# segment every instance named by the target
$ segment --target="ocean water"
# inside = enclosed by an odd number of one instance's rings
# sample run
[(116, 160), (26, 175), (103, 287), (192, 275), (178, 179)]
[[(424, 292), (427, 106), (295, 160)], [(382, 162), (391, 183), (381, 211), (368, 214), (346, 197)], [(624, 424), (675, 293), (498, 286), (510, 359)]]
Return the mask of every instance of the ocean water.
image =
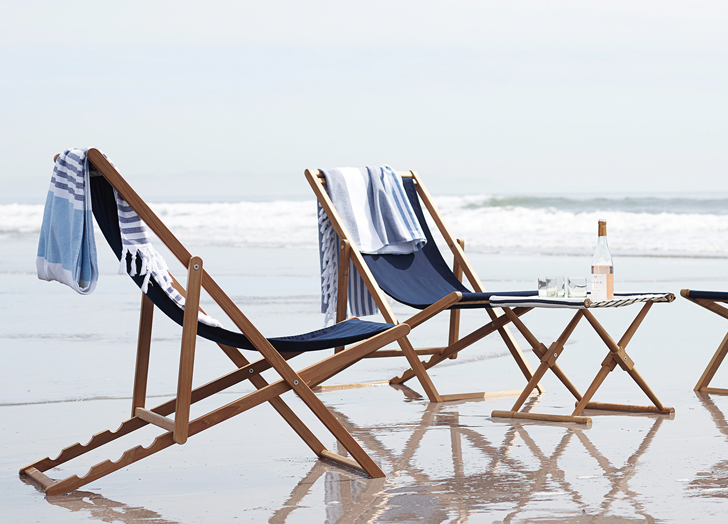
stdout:
[[(516, 195), (437, 196), (435, 200), (455, 236), (467, 239), (467, 251), (478, 253), (520, 255), (590, 255), (595, 246), (598, 219), (607, 219), (609, 244), (613, 255), (631, 256), (720, 258), (728, 257), (728, 195), (597, 196), (583, 195), (561, 197)], [(316, 249), (316, 201), (309, 199), (225, 202), (157, 202), (149, 205), (183, 241), (191, 245), (234, 246), (238, 247)], [(33, 235), (39, 232), (43, 209), (41, 204), (0, 204), (0, 239), (9, 235)]]

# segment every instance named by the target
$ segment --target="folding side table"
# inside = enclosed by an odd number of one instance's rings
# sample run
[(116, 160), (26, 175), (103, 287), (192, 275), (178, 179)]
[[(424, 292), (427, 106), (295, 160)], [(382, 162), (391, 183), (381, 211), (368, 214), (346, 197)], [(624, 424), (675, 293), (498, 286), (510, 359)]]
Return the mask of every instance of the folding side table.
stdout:
[[(596, 409), (642, 413), (656, 413), (667, 414), (674, 413), (674, 408), (663, 405), (635, 368), (634, 361), (626, 354), (625, 349), (654, 303), (661, 302), (672, 302), (675, 298), (672, 293), (640, 294), (630, 293), (615, 293), (614, 299), (593, 302), (590, 298), (560, 298), (491, 296), (489, 302), (492, 307), (501, 307), (514, 325), (531, 345), (535, 354), (541, 359), (540, 365), (510, 411), (492, 411), (492, 417), (529, 419), (560, 422), (591, 423), (591, 418), (581, 415), (584, 409)], [(599, 371), (584, 395), (580, 393), (556, 362), (563, 351), (566, 342), (582, 317), (586, 319), (609, 349)], [(549, 368), (576, 398), (576, 407), (571, 415), (561, 415), (530, 413), (519, 410)], [(515, 307), (576, 309), (575, 313), (557, 340), (547, 347), (538, 340), (511, 309)], [(609, 373), (618, 366), (626, 371), (654, 404), (646, 406), (595, 402), (590, 401)], [(597, 320), (591, 309), (623, 307), (637, 303), (644, 304), (629, 327), (617, 343)]]

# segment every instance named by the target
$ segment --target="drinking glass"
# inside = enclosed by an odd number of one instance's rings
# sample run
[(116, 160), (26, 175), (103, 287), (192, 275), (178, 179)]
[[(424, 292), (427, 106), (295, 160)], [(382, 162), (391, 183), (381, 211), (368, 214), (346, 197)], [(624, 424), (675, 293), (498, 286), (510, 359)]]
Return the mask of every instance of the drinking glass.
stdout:
[(555, 297), (557, 294), (557, 277), (538, 277), (538, 297)]
[(587, 295), (587, 288), (586, 277), (568, 277), (568, 296), (571, 298), (585, 298)]
[(555, 296), (559, 298), (563, 298), (567, 296), (566, 289), (566, 277), (558, 276), (556, 279), (556, 292)]

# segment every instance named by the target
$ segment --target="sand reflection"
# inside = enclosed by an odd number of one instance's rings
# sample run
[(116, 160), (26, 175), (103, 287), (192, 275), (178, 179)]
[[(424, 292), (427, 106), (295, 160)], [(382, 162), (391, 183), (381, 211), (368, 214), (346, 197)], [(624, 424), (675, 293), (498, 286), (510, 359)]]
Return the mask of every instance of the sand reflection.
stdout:
[[(651, 426), (632, 454), (615, 465), (593, 442), (584, 428), (573, 425), (554, 425), (560, 437), (541, 443), (530, 434), (535, 430), (532, 423), (509, 423), (500, 442), (492, 442), (477, 428), (462, 423), (458, 405), (427, 404), (420, 422), (413, 426), (404, 446), (395, 452), (378, 437), (392, 431), (391, 427), (359, 427), (341, 413), (336, 414), (347, 428), (390, 473), (387, 479), (372, 481), (351, 473), (331, 472), (331, 467), (319, 461), (293, 491), (283, 507), (269, 521), (276, 524), (283, 523), (313, 491), (316, 484), (323, 481), (327, 524), (345, 524), (357, 522), (467, 522), (477, 514), (497, 516), (495, 522), (593, 522), (595, 517), (622, 522), (656, 522), (644, 506), (644, 497), (629, 484), (639, 469), (640, 459), (648, 450), (664, 420), (664, 416), (653, 416)], [(598, 463), (600, 492), (594, 493), (594, 482), (585, 490), (583, 483), (576, 486), (560, 465), (565, 453), (575, 447)], [(449, 433), (449, 451), (431, 449), (424, 442), (430, 432), (444, 430)], [(416, 393), (401, 390), (411, 401), (416, 399)], [(474, 462), (488, 465), (479, 469), (473, 467)], [(433, 469), (432, 462), (448, 461)], [(539, 403), (534, 397), (530, 402)]]
[[(713, 465), (709, 471), (696, 472), (696, 478), (690, 481), (686, 488), (689, 495), (693, 497), (726, 499), (728, 496), (728, 460), (721, 460)], [(728, 422), (723, 413), (714, 402), (708, 393), (695, 392), (696, 395), (703, 406), (705, 407), (719, 432), (724, 436), (726, 441), (728, 441)]]
[[(46, 501), (51, 505), (63, 508), (72, 512), (82, 512), (97, 520), (110, 523), (133, 524), (147, 523), (154, 524), (179, 524), (178, 522), (166, 519), (154, 511), (141, 507), (129, 506), (121, 502), (115, 501), (93, 492), (77, 490), (64, 495), (45, 496)], [(37, 485), (20, 477), (23, 482), (32, 486), (41, 492)]]

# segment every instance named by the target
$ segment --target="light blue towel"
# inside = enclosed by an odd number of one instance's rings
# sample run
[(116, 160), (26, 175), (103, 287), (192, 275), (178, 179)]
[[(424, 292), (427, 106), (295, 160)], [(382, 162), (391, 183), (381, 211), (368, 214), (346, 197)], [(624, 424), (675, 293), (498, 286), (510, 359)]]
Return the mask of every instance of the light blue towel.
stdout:
[[(426, 239), (407, 197), (400, 176), (389, 166), (377, 167), (324, 169), (327, 191), (356, 249), (365, 254), (410, 254), (425, 245)], [(321, 309), (325, 315), (325, 325), (335, 317), (338, 282), (338, 248), (339, 240), (323, 210), (319, 204), (319, 241), (322, 276), (322, 300)], [(352, 262), (350, 262), (348, 287), (349, 309), (353, 316), (364, 316), (376, 314), (379, 310)]]
[[(95, 289), (98, 278), (96, 251), (94, 236), (89, 163), (86, 156), (86, 150), (70, 149), (61, 154), (56, 161), (44, 212), (36, 264), (39, 279), (60, 282), (83, 294), (89, 294)], [(122, 246), (119, 273), (137, 275), (136, 257), (141, 261), (139, 275), (145, 277), (141, 289), (145, 293), (155, 281), (180, 309), (185, 309), (185, 298), (175, 289), (165, 261), (151, 243), (150, 233), (142, 220), (114, 188)], [(213, 327), (223, 327), (219, 321), (199, 311), (197, 320)]]
[(39, 279), (64, 283), (81, 294), (89, 294), (95, 289), (98, 279), (97, 258), (94, 235), (89, 180), (89, 170), (85, 150), (69, 149), (59, 156), (55, 165), (45, 206), (36, 262)]

